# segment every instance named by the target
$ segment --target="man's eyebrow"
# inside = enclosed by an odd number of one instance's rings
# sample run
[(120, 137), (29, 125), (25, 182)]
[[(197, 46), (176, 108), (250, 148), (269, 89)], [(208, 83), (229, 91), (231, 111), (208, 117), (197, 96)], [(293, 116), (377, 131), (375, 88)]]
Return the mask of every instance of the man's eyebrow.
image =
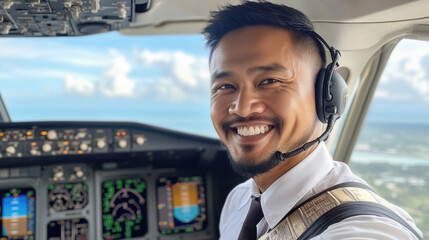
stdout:
[[(274, 63), (273, 64), (257, 66), (252, 67), (247, 70), (247, 74), (251, 74), (255, 72), (259, 72), (278, 71), (286, 71), (290, 70), (280, 64)], [(219, 74), (216, 70), (211, 76), (211, 80), (214, 81), (223, 78), (230, 77), (232, 74), (233, 73), (228, 71), (224, 72), (219, 72)]]
[(231, 72), (221, 72), (219, 73), (215, 71), (211, 76), (211, 80), (213, 81), (218, 79), (227, 77), (231, 76)]
[(277, 71), (287, 71), (289, 70), (285, 67), (279, 64), (275, 63), (272, 63), (274, 64), (258, 66), (252, 67), (247, 70), (248, 73), (260, 72)]

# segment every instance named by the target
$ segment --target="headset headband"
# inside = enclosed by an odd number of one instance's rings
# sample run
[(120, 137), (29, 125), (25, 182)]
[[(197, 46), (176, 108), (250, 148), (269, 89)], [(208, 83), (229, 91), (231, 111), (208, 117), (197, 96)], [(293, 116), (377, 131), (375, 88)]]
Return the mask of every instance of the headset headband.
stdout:
[(310, 31), (310, 36), (314, 38), (312, 39), (315, 39), (320, 42), (329, 50), (331, 57), (333, 65), (337, 66), (338, 68), (339, 64), (338, 62), (341, 56), (341, 55), (340, 51), (339, 51), (332, 46), (329, 45), (320, 35), (313, 31), (311, 33)]

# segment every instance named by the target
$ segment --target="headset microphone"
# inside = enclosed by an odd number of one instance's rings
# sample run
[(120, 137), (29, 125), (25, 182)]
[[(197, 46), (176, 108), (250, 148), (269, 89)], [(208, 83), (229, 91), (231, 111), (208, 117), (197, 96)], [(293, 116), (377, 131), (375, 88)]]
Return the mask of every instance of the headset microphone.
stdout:
[(323, 134), (322, 135), (316, 139), (310, 142), (305, 143), (304, 145), (297, 149), (293, 151), (285, 153), (277, 152), (275, 154), (278, 160), (282, 162), (283, 162), (287, 159), (307, 150), (311, 147), (317, 143), (319, 143), (322, 141), (326, 140), (328, 136), (332, 130), (335, 122), (334, 115), (331, 115), (328, 120), (327, 127)]
[(315, 95), (317, 116), (322, 123), (327, 123), (327, 127), (320, 137), (310, 142), (305, 143), (304, 145), (290, 152), (285, 153), (277, 152), (275, 154), (278, 160), (282, 162), (289, 158), (309, 149), (310, 147), (327, 139), (328, 136), (332, 130), (337, 119), (341, 117), (345, 109), (346, 101), (348, 90), (347, 84), (339, 73), (335, 71), (335, 68), (339, 66), (338, 62), (341, 56), (340, 52), (328, 44), (321, 36), (314, 32), (311, 32), (310, 35), (315, 41), (322, 45), (326, 46), (330, 53), (332, 61), (327, 67), (320, 70), (317, 77), (315, 85)]

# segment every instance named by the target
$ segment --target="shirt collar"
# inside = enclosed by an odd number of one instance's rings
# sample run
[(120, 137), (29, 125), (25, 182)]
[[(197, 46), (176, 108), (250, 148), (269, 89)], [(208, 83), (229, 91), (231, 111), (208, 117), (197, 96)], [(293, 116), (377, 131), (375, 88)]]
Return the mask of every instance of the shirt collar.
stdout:
[(262, 196), (261, 195), (259, 188), (256, 184), (253, 179), (249, 179), (245, 184), (246, 184), (248, 189), (248, 195), (247, 193), (246, 197), (242, 198), (241, 202), (239, 206), (240, 209), (247, 205), (249, 203), (252, 196), (258, 197)]
[(306, 193), (310, 192), (315, 185), (320, 182), (323, 177), (326, 176), (333, 167), (333, 161), (323, 141), (303, 160), (293, 168), (279, 178), (262, 194), (258, 191), (260, 190), (252, 178), (250, 181), (249, 194), (248, 198), (244, 198), (240, 205), (240, 208), (244, 207), (250, 200), (250, 196), (261, 196), (261, 204), (265, 219), (272, 230), (280, 221), (298, 202)]

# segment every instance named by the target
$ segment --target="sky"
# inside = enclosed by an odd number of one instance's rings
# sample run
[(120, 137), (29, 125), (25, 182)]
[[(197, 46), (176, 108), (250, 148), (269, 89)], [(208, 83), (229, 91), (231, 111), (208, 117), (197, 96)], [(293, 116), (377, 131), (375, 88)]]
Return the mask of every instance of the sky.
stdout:
[(429, 124), (429, 42), (414, 40), (402, 40), (396, 47), (392, 53), (385, 68), (375, 93), (373, 102), (368, 115), (368, 121), (384, 122), (424, 123)]
[[(124, 36), (115, 32), (84, 37), (62, 38), (0, 38), (2, 46), (0, 66), (0, 93), (13, 121), (77, 120), (112, 121), (133, 121), (213, 137), (217, 137), (210, 120), (209, 99), (209, 84), (208, 57), (209, 51), (201, 35), (165, 36)], [(429, 122), (429, 43), (408, 40), (400, 43), (389, 61), (376, 92), (375, 101), (371, 108), (370, 121)]]

